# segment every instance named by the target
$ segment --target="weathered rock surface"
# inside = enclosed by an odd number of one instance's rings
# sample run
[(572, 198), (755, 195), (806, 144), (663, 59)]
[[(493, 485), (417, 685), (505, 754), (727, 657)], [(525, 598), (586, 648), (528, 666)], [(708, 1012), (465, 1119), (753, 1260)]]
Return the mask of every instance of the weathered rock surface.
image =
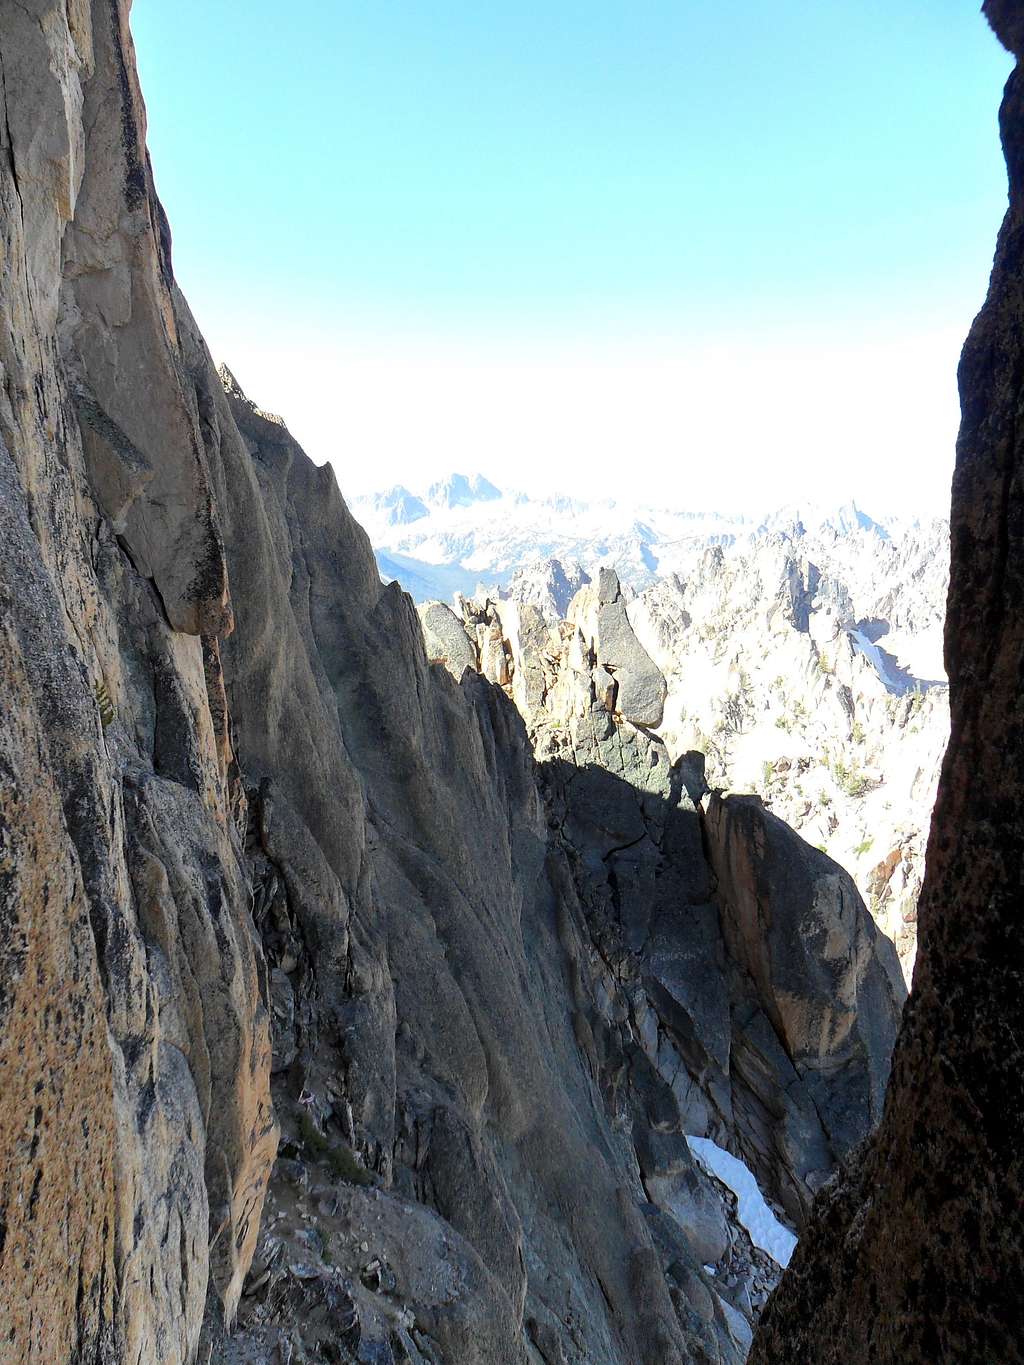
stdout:
[(946, 640), (953, 731), (941, 774), (919, 915), (919, 955), (880, 1129), (821, 1195), (788, 1274), (771, 1302), (753, 1346), (751, 1361), (841, 1365), (860, 1360), (917, 1365), (939, 1361), (1010, 1362), (1024, 1360), (1024, 1336), (1015, 1288), (1024, 1272), (1024, 1170), (1019, 1137), (1024, 1116), (1022, 881), (1024, 874), (1024, 688), (1024, 449), (1018, 416), (1024, 390), (1021, 318), (1024, 287), (1024, 33), (1018, 4), (988, 2), (985, 8), (998, 34), (1019, 58), (1002, 100), (1001, 127), (1009, 174), (1010, 204), (999, 238), (988, 298), (967, 339), (960, 366), (962, 418), (953, 488), (952, 567)]
[[(800, 867), (805, 901), (776, 905), (760, 977), (724, 929), (746, 913), (742, 876), (717, 877), (702, 848), (701, 771), (647, 732), (664, 699), (664, 679), (632, 631), (617, 581), (582, 588), (579, 623), (553, 628), (534, 605), (505, 602), (442, 620), (435, 648), (470, 650), (460, 682), (429, 660), (412, 600), (380, 581), (369, 542), (343, 502), (331, 469), (314, 467), (279, 420), (251, 404), (228, 371), (217, 372), (173, 279), (170, 234), (152, 187), (125, 0), (1, 6), (0, 387), (0, 690), (0, 1341), (5, 1362), (176, 1365), (216, 1361), (423, 1361), (438, 1365), (641, 1365), (740, 1361), (778, 1267), (749, 1241), (732, 1196), (690, 1153), (687, 1136), (708, 1137), (745, 1159), (775, 1207), (799, 1228), (813, 1193), (872, 1117), (845, 1104), (883, 1086), (901, 997), (862, 905), (791, 833), (774, 833)], [(785, 969), (813, 959), (797, 1009), (782, 1004)], [(800, 938), (809, 904), (823, 933), (823, 964)], [(492, 494), (468, 483), (437, 491), (448, 502)]]
[(460, 619), (447, 604), (440, 602), (431, 602), (418, 607), (428, 659), (444, 661), (457, 681), (461, 679), (462, 674), (466, 668), (477, 669), (477, 649)]
[(611, 569), (601, 569), (596, 584), (584, 586), (569, 604), (568, 619), (581, 630), (585, 647), (599, 659), (610, 676), (614, 695), (613, 708), (623, 719), (648, 728), (655, 728), (661, 723), (667, 689), (664, 676), (639, 641), (630, 623), (618, 578)]
[(255, 1243), (277, 1140), (270, 1100), (270, 1023), (260, 991), (261, 964), (236, 828), (240, 804), (227, 732), (216, 634), (230, 628), (226, 568), (194, 388), (179, 349), (166, 227), (152, 192), (125, 5), (6, 4), (2, 10), (0, 326), (0, 512), (3, 518), (4, 737), (0, 1024), (0, 1337), (7, 1360), (185, 1360), (194, 1352), (208, 1288), (231, 1316)]
[[(867, 915), (851, 878), (825, 855), (799, 839), (755, 797), (722, 798), (712, 793), (706, 800), (704, 827), (709, 859), (717, 879), (721, 928), (728, 952), (757, 984), (759, 1001), (826, 1129), (844, 1150), (852, 1149), (879, 1121), (888, 1074), (886, 1069), (865, 1067), (862, 1058), (888, 1056), (892, 1047), (892, 1000), (902, 1000), (905, 990), (889, 941), (882, 936)], [(791, 1150), (783, 1167), (800, 1169), (802, 1152)]]

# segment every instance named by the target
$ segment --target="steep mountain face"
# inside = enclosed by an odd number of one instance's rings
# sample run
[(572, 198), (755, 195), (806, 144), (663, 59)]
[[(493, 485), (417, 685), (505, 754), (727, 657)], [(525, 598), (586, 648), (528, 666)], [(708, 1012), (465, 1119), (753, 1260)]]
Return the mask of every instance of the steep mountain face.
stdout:
[[(815, 1191), (878, 1117), (903, 995), (896, 959), (842, 872), (755, 803), (709, 798), (697, 764), (674, 763), (647, 727), (664, 701), (664, 676), (637, 639), (614, 577), (583, 587), (578, 634), (566, 637), (541, 764), (502, 671), (507, 633), (482, 620), (488, 676), (429, 662), (411, 599), (381, 581), (368, 539), (346, 509), (330, 470), (312, 466), (279, 420), (249, 403), (228, 371), (216, 372), (172, 275), (170, 234), (153, 190), (125, 2), (44, 3), (0, 9), (2, 255), (0, 301), (3, 722), (0, 726), (0, 1339), (5, 1360), (130, 1365), (212, 1361), (609, 1362), (739, 1361), (792, 1240), (774, 1214), (800, 1229)], [(544, 674), (521, 667), (515, 685), (545, 688)]]
[(1022, 941), (1024, 668), (1024, 451), (1019, 422), (1024, 366), (1021, 323), (1024, 258), (1024, 28), (1019, 5), (991, 0), (984, 7), (998, 35), (1019, 61), (1006, 86), (1000, 117), (1011, 199), (998, 242), (988, 296), (965, 345), (959, 372), (962, 418), (953, 488), (952, 565), (945, 649), (950, 683), (951, 739), (942, 770), (919, 912), (919, 954), (914, 986), (899, 1040), (882, 1125), (821, 1197), (791, 1267), (762, 1321), (750, 1359), (758, 1363), (878, 1361), (1021, 1361), (1024, 1349), (1015, 1290), (1024, 1267), (1024, 1173), (1019, 1136), (1024, 1110), (1022, 1035), (1024, 948)]
[(244, 804), (227, 730), (218, 639), (231, 628), (226, 562), (199, 409), (206, 400), (190, 371), (170, 269), (168, 234), (152, 190), (124, 5), (3, 6), (0, 303), (0, 515), (3, 519), (2, 652), (2, 854), (0, 858), (0, 1338), (5, 1359), (41, 1361), (185, 1360), (194, 1352), (208, 1285), (233, 1312), (254, 1247), (277, 1138), (270, 1095), (270, 1039), (246, 873), (233, 832)]

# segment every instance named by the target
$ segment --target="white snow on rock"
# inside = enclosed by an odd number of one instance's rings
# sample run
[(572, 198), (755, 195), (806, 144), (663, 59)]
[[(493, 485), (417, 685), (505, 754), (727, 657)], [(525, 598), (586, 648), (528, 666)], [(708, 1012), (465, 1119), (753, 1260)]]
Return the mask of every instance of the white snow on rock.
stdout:
[(849, 633), (857, 651), (871, 663), (878, 673), (881, 680), (887, 688), (897, 694), (907, 690), (907, 683), (894, 675), (879, 648), (861, 630), (853, 629)]
[(786, 1267), (797, 1243), (797, 1237), (778, 1220), (766, 1202), (754, 1176), (744, 1162), (706, 1138), (688, 1136), (687, 1141), (691, 1151), (701, 1164), (736, 1195), (738, 1203), (737, 1217), (755, 1246), (767, 1253), (782, 1267)]

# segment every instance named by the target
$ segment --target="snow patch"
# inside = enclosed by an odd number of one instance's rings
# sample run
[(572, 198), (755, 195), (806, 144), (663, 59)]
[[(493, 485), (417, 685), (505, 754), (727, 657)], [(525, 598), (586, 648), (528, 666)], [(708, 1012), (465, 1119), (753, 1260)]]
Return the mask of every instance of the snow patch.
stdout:
[(886, 688), (898, 695), (908, 690), (906, 682), (892, 672), (878, 647), (860, 630), (855, 629), (849, 632), (856, 649), (875, 669)]
[(766, 1202), (754, 1176), (745, 1163), (707, 1138), (686, 1136), (691, 1151), (701, 1164), (736, 1195), (738, 1203), (738, 1218), (754, 1245), (768, 1254), (782, 1267), (786, 1267), (797, 1243), (797, 1237), (778, 1220)]

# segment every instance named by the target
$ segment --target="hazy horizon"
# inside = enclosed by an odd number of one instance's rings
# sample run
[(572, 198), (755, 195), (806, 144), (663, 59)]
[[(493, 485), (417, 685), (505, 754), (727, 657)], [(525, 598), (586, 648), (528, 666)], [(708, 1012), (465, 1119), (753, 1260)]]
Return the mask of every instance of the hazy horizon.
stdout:
[(485, 467), (467, 467), (447, 470), (427, 478), (414, 477), (411, 481), (392, 480), (349, 494), (350, 500), (362, 505), (400, 490), (427, 501), (429, 516), (449, 513), (454, 517), (475, 507), (487, 506), (487, 499), (445, 508), (440, 502), (432, 503), (427, 499), (432, 487), (451, 478), (483, 479), (492, 485), (503, 500), (525, 499), (531, 503), (572, 501), (596, 509), (604, 506), (621, 509), (628, 514), (659, 511), (672, 515), (689, 515), (756, 526), (759, 520), (790, 512), (831, 516), (851, 507), (882, 525), (918, 519), (923, 522), (935, 520), (948, 521), (948, 511), (921, 512), (896, 506), (866, 503), (851, 490), (847, 496), (831, 499), (790, 497), (781, 502), (771, 502), (742, 511), (726, 506), (700, 505), (685, 498), (652, 499), (628, 491), (618, 496), (600, 493), (588, 498), (581, 491), (562, 486), (555, 478), (532, 490), (501, 478)]
[(1007, 186), (995, 129), (1000, 90), (1010, 62), (980, 17), (958, 4), (782, 4), (768, 16), (750, 0), (723, 11), (688, 5), (525, 6), (486, 14), (460, 0), (401, 10), (313, 2), (300, 23), (281, 26), (267, 0), (255, 0), (242, 26), (225, 7), (137, 0), (133, 11), (156, 179), (173, 228), (176, 273), (213, 350), (260, 406), (280, 413), (316, 462), (331, 461), (347, 496), (477, 468), (500, 484), (614, 497), (627, 484), (679, 505), (747, 513), (801, 499), (945, 515), (958, 417), (955, 370), (960, 347), (984, 293)]

